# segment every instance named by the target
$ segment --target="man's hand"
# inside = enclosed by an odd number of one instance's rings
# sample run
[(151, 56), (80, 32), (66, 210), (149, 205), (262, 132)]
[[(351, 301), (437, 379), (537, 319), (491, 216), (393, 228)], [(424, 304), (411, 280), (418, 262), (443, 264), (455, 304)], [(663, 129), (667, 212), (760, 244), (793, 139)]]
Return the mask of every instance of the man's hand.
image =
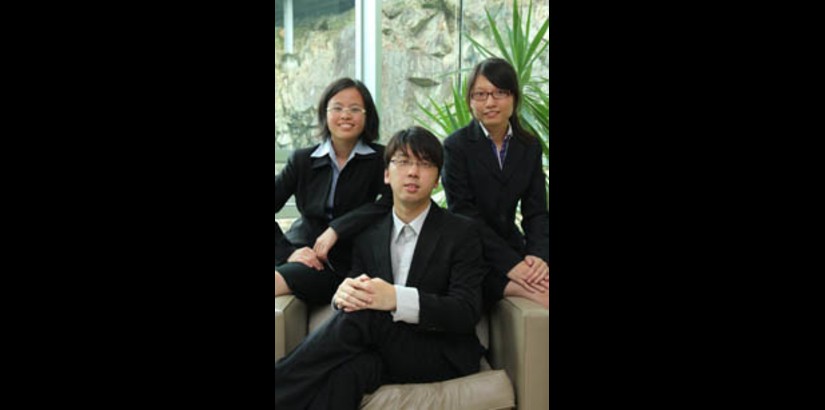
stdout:
[(323, 266), (321, 262), (314, 251), (308, 247), (304, 247), (294, 251), (289, 257), (287, 261), (290, 262), (299, 262), (311, 268), (318, 270), (323, 270)]
[(351, 312), (366, 309), (373, 300), (372, 294), (368, 292), (366, 288), (370, 285), (370, 278), (365, 273), (356, 278), (347, 278), (340, 284), (333, 298), (335, 305), (346, 312)]
[(337, 233), (329, 226), (316, 240), (313, 249), (318, 259), (325, 262), (327, 259), (329, 250), (334, 246), (337, 241), (338, 237)]
[(512, 281), (523, 287), (528, 293), (536, 293), (534, 292), (544, 293), (547, 288), (546, 282), (541, 280), (534, 282), (527, 281), (531, 278), (531, 268), (525, 260), (516, 265), (507, 273), (507, 277)]
[(334, 301), (337, 307), (347, 312), (352, 312), (360, 310), (367, 309), (386, 311), (395, 311), (397, 303), (395, 286), (387, 282), (380, 278), (371, 278), (365, 274), (363, 274), (356, 278), (348, 278), (343, 281), (334, 295)]
[(387, 311), (392, 311), (396, 310), (397, 303), (396, 290), (394, 285), (387, 282), (380, 278), (371, 278), (367, 284), (367, 291), (371, 293), (373, 300), (369, 305), (368, 308), (376, 310)]

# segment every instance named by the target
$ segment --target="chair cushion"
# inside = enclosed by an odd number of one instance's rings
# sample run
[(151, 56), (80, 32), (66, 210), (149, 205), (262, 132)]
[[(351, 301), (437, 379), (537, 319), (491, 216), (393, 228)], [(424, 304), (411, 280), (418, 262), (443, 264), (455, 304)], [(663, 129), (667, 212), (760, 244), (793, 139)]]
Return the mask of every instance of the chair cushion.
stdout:
[(311, 332), (318, 328), (320, 325), (331, 317), (335, 311), (331, 306), (327, 305), (322, 305), (318, 306), (314, 306), (310, 307), (308, 323), (308, 332)]
[[(365, 396), (362, 402), (362, 409), (372, 410), (395, 409), (447, 409), (452, 408), (489, 410), (498, 409), (509, 409), (515, 407), (515, 396), (512, 384), (504, 370), (492, 370), (486, 360), (481, 358), (481, 372), (463, 377), (434, 383), (384, 385), (373, 393)], [(312, 332), (333, 315), (334, 311), (331, 306), (315, 306), (310, 309), (308, 331)], [(489, 324), (485, 315), (476, 328), (480, 342), (487, 348), (489, 337)]]
[(283, 295), (275, 298), (275, 358), (276, 360), (292, 351), (305, 337), (307, 333), (307, 307), (305, 303), (296, 298), (292, 295)]
[(395, 384), (382, 386), (372, 394), (365, 395), (361, 404), (361, 408), (367, 410), (400, 409), (474, 409), (485, 410), (510, 409), (515, 406), (515, 397), (511, 383), (504, 370), (489, 370), (466, 376), (441, 382), (414, 384)]

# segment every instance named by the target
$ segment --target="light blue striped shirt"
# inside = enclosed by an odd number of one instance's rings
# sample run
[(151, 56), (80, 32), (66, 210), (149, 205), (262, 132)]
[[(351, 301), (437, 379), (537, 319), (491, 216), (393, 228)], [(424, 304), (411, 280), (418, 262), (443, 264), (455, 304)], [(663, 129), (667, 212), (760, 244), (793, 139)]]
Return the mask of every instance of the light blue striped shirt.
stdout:
[(375, 153), (373, 149), (360, 138), (352, 151), (343, 167), (339, 169), (335, 151), (332, 144), (331, 139), (327, 139), (314, 150), (310, 156), (316, 158), (320, 158), (325, 156), (329, 157), (333, 172), (331, 185), (326, 205), (327, 217), (331, 220), (333, 216), (332, 212), (337, 184), (339, 176), (342, 171), (355, 155), (355, 154), (364, 155)]

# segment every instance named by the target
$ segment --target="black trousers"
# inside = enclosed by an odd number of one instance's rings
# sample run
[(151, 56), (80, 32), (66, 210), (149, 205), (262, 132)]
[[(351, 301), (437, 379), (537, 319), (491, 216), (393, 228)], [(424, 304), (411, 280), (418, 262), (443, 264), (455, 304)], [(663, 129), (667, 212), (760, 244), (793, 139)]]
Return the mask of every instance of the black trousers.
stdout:
[(503, 292), (510, 280), (505, 273), (496, 272), (491, 268), (485, 277), (482, 286), (483, 312), (488, 313), (494, 305), (504, 297)]
[(292, 352), (277, 362), (275, 366), (275, 405), (277, 410), (302, 409), (358, 409), (364, 393), (371, 393), (383, 384), (392, 383), (423, 383), (446, 380), (477, 372), (482, 350), (464, 349), (463, 357), (444, 353), (444, 346), (457, 336), (466, 341), (467, 335), (456, 336), (439, 333), (417, 332), (414, 326), (400, 322), (393, 322), (390, 312), (366, 310), (351, 313), (337, 311), (333, 317), (311, 334)]
[[(274, 268), (279, 272), (291, 290), (293, 295), (311, 305), (330, 304), (333, 296), (338, 287), (350, 271), (352, 246), (348, 240), (341, 240), (328, 252), (329, 263), (324, 265), (324, 269), (320, 272), (299, 262), (286, 262)], [(307, 245), (296, 244), (296, 249)], [(330, 264), (335, 270), (329, 268)]]

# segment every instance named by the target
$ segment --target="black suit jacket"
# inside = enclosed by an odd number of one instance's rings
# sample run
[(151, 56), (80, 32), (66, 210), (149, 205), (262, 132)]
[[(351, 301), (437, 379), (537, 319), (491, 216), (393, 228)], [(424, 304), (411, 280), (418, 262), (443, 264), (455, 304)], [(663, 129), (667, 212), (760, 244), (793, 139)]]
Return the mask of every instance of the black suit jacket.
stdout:
[(280, 210), (291, 195), (295, 195), (296, 205), (301, 215), (284, 235), (276, 221), (276, 266), (284, 262), (295, 249), (305, 246), (313, 246), (316, 239), (328, 227), (332, 227), (338, 235), (338, 241), (329, 254), (330, 263), (337, 269), (348, 271), (350, 265), (352, 237), (380, 217), (387, 214), (392, 206), (392, 194), (389, 186), (384, 183), (384, 146), (372, 143), (367, 143), (376, 153), (365, 155), (356, 154), (339, 175), (336, 189), (331, 222), (327, 216), (326, 205), (333, 174), (330, 157), (314, 158), (309, 156), (319, 145), (294, 151), (285, 166), (275, 179), (275, 213)]
[[(442, 181), (450, 211), (470, 217), (483, 223), (484, 227), (485, 256), (497, 271), (506, 273), (527, 254), (538, 256), (549, 263), (549, 213), (545, 193), (545, 178), (542, 169), (542, 151), (540, 143), (534, 139), (526, 142), (514, 136), (509, 143), (503, 170), (499, 166), (490, 144), (477, 121), (473, 120), (469, 125), (458, 130), (444, 140), (445, 159), (442, 176)], [(523, 236), (515, 223), (515, 211), (520, 200), (521, 205)]]
[[(414, 251), (406, 286), (418, 288), (419, 297), (419, 324), (398, 323), (403, 326), (410, 326), (417, 331), (429, 334), (438, 333), (443, 343), (441, 353), (466, 373), (477, 370), (482, 350), (474, 329), (481, 316), (481, 284), (488, 268), (482, 254), (482, 244), (479, 237), (478, 224), (468, 218), (449, 213), (431, 201), (431, 207), (423, 225)], [(383, 219), (357, 236), (353, 251), (352, 278), (364, 273), (371, 277), (379, 277), (390, 283), (394, 283), (390, 253), (390, 242), (393, 224), (392, 214), (387, 214)]]

